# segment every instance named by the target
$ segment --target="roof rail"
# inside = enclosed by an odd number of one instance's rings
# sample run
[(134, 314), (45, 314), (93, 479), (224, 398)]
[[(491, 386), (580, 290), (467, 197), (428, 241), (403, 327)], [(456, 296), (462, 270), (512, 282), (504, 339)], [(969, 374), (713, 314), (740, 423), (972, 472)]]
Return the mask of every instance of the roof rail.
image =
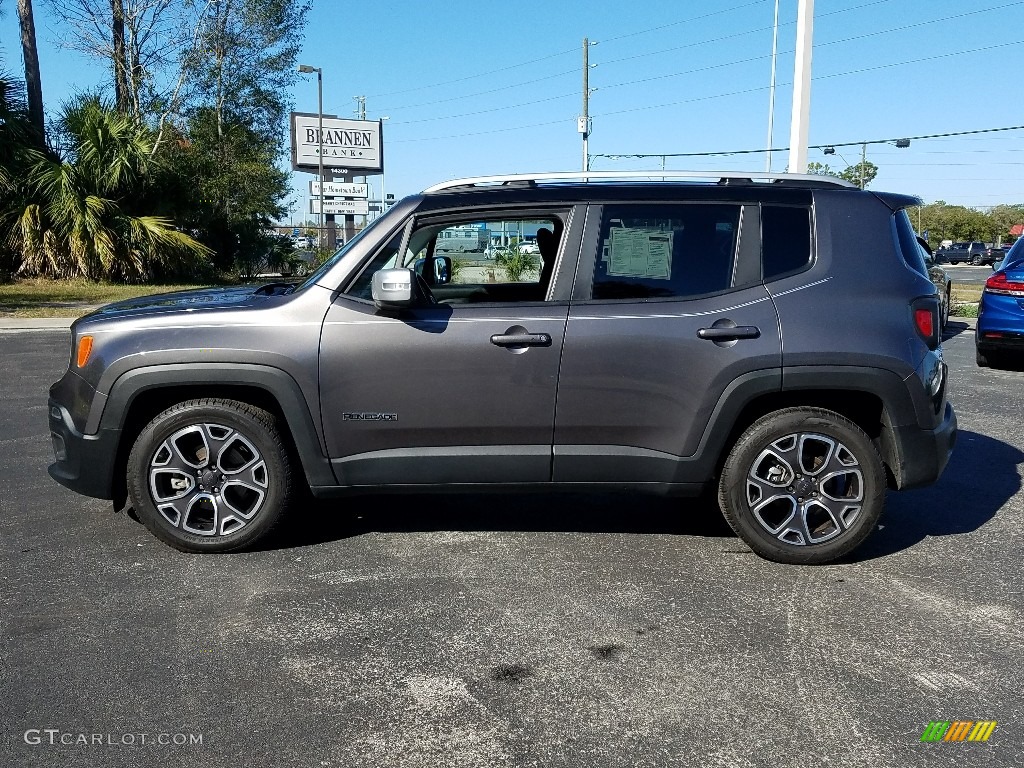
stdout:
[(714, 180), (722, 184), (749, 182), (756, 180), (774, 182), (810, 182), (841, 187), (856, 188), (851, 182), (835, 177), (806, 174), (729, 171), (675, 171), (649, 170), (645, 171), (580, 171), (518, 174), (472, 177), (452, 180), (434, 185), (424, 190), (425, 194), (454, 189), (510, 185), (518, 182), (533, 185), (538, 182), (579, 180), (585, 182), (596, 180), (630, 179), (654, 181), (690, 179), (705, 180)]

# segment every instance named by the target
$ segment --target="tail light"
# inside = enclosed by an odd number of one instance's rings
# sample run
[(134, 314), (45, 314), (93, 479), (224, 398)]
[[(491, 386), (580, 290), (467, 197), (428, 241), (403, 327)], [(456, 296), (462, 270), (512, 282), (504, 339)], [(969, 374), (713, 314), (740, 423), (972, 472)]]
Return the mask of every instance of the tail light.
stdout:
[(992, 294), (1013, 296), (1016, 297), (1024, 297), (1024, 282), (1013, 281), (1008, 278), (1005, 272), (996, 272), (986, 280), (984, 291)]
[(941, 340), (940, 335), (940, 321), (939, 302), (936, 296), (916, 299), (911, 305), (912, 312), (915, 329), (920, 337), (925, 341), (929, 349), (937, 349)]

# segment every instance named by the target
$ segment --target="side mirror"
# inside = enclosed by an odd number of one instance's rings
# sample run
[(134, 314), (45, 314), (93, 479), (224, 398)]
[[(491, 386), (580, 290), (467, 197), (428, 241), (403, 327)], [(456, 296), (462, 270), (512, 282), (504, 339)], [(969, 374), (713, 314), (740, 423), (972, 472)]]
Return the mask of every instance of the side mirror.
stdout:
[(434, 257), (433, 266), (433, 281), (429, 283), (434, 286), (449, 284), (452, 278), (452, 259), (447, 256)]
[(413, 306), (417, 303), (416, 274), (411, 270), (403, 268), (380, 269), (372, 275), (372, 296), (376, 306), (380, 309), (399, 309)]
[(416, 274), (421, 276), (429, 286), (435, 286), (448, 284), (451, 282), (452, 268), (452, 261), (450, 257), (444, 256), (435, 256), (430, 261), (433, 265), (432, 271), (427, 269), (428, 259), (417, 259), (414, 265), (414, 270)]

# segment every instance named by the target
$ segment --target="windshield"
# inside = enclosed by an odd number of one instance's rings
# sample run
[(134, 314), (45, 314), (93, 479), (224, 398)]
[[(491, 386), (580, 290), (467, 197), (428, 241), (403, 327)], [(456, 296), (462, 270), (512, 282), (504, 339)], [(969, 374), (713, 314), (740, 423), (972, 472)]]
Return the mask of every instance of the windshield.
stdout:
[(316, 283), (329, 271), (344, 258), (347, 253), (368, 233), (377, 227), (377, 224), (385, 217), (380, 217), (362, 230), (353, 238), (334, 253), (297, 288), (298, 291)]

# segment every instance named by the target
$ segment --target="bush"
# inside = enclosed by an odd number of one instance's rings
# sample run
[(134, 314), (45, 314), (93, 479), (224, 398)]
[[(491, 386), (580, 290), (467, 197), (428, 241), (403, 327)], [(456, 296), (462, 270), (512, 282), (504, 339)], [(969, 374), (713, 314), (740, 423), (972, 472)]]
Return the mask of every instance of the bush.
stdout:
[(523, 276), (539, 270), (539, 259), (536, 254), (522, 253), (516, 247), (509, 251), (497, 254), (495, 260), (505, 273), (509, 282), (520, 282)]

